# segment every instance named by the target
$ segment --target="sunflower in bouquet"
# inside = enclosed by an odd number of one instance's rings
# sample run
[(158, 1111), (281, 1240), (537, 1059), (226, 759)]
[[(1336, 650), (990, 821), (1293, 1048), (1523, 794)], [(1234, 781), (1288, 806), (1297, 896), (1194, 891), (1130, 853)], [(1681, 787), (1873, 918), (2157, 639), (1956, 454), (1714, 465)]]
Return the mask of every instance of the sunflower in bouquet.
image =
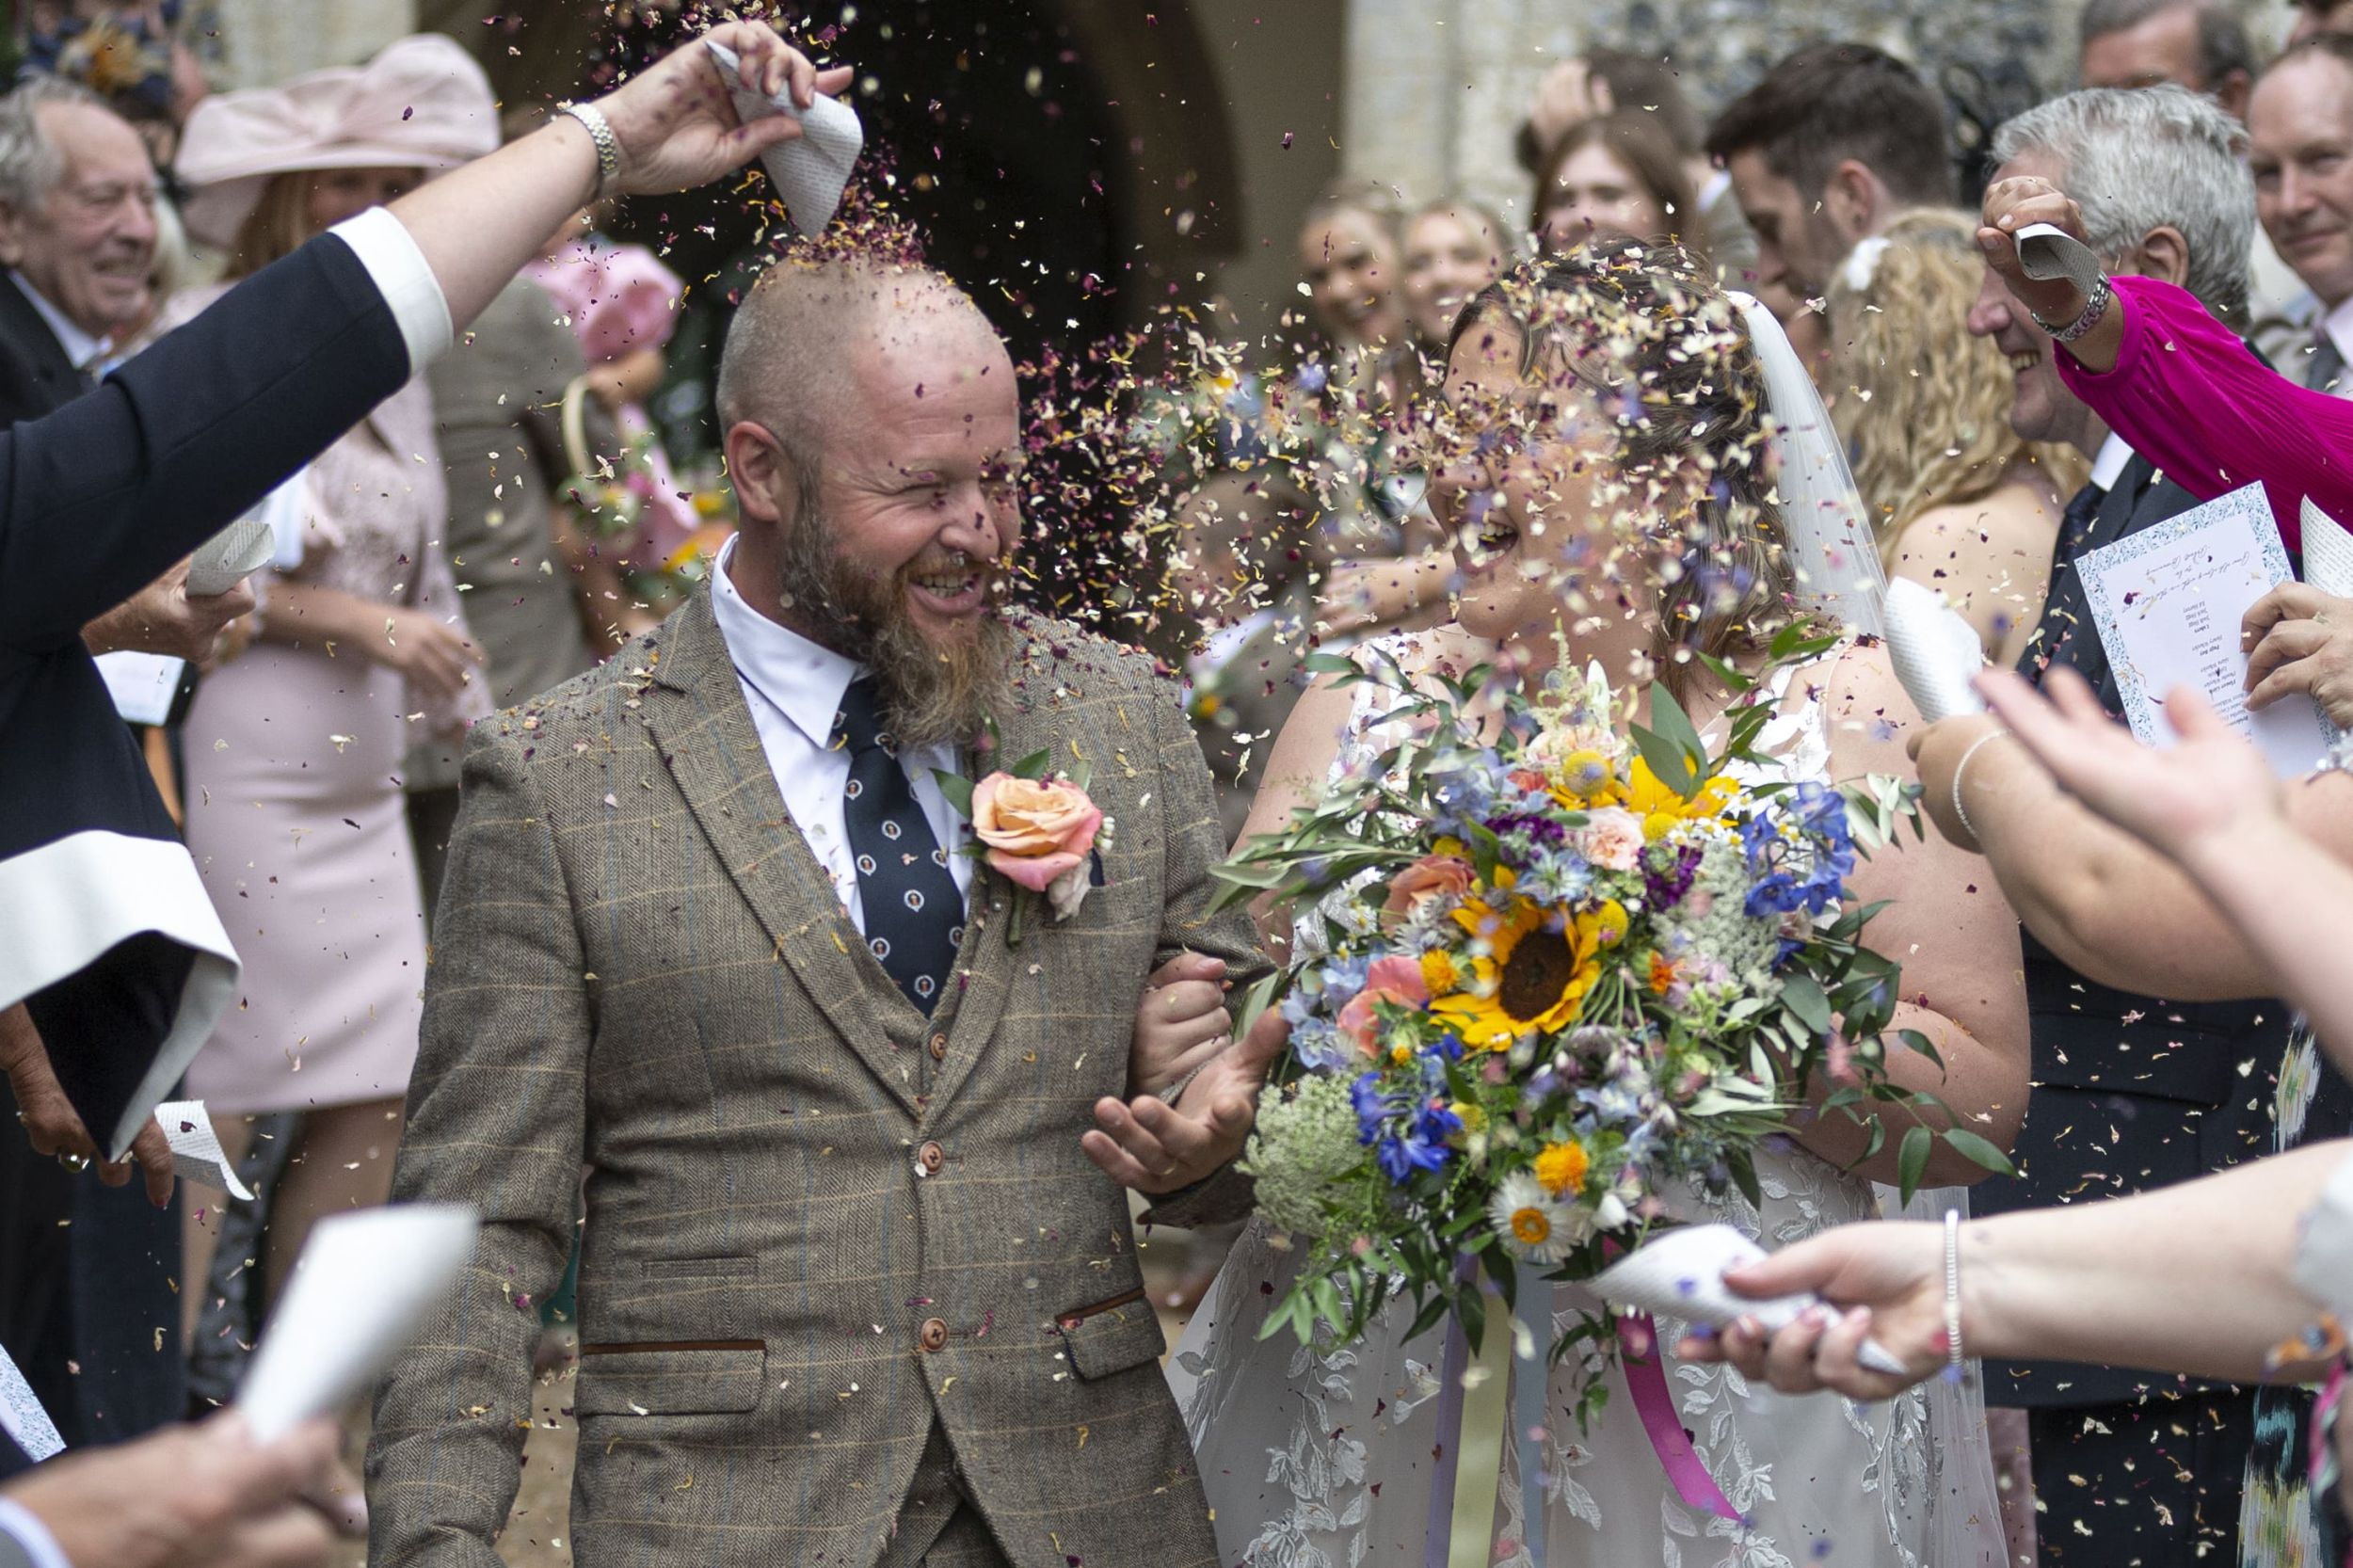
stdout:
[[(1475, 1343), (1488, 1309), (1481, 1272), (1509, 1305), (1524, 1270), (1546, 1280), (1588, 1279), (1667, 1216), (1670, 1200), (1697, 1189), (1758, 1196), (1753, 1156), (1767, 1139), (1788, 1136), (1814, 1074), (1837, 1080), (1822, 1110), (1862, 1116), (1873, 1103), (1898, 1103), (1952, 1126), (1934, 1096), (1891, 1083), (1884, 1052), (1932, 1048), (1910, 1031), (1887, 1044), (1899, 968), (1861, 940), (1876, 906), (1852, 906), (1845, 882), (1858, 856), (1922, 828), (1909, 786), (1882, 777), (1843, 786), (1781, 779), (1753, 747), (1773, 712), (1770, 682), (1708, 660), (1735, 695), (1721, 748), (1712, 752), (1669, 693), (1652, 688), (1648, 726), (1617, 724), (1619, 698), (1597, 669), (1538, 692), (1502, 691), (1484, 669), (1417, 686), (1378, 654), (1310, 661), (1346, 684), (1369, 680), (1398, 696), (1376, 735), (1391, 736), (1281, 831), (1251, 840), (1223, 871), (1227, 901), (1265, 894), (1306, 915), (1303, 954), (1249, 1000), (1280, 1007), (1293, 1031), (1245, 1158), (1262, 1215), (1303, 1254), (1295, 1284), (1268, 1323), (1311, 1340), (1321, 1320), (1350, 1340), (1394, 1297), (1414, 1299), (1417, 1335), (1452, 1311)], [(1996, 1147), (1964, 1129), (1935, 1131), (1913, 1117), (1897, 1154), (1907, 1198), (1939, 1137), (1990, 1168), (2008, 1168)], [(1807, 661), (1833, 645), (1792, 626), (1773, 641), (1773, 663)], [(1551, 1350), (1615, 1348), (1606, 1318), (1571, 1328)], [(1865, 1159), (1880, 1154), (1887, 1133), (1873, 1118)]]

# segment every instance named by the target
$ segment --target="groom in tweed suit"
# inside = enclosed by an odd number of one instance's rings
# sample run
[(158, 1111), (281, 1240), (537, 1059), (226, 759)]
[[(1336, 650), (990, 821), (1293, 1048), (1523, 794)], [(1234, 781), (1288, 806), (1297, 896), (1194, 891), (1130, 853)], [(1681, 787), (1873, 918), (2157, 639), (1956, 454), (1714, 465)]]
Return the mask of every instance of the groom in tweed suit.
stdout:
[[(1216, 1551), (1185, 1434), (1158, 1365), (1164, 1338), (1143, 1288), (1122, 1180), (1163, 1198), (1153, 1218), (1179, 1224), (1238, 1214), (1247, 1185), (1228, 1172), (1279, 1024), (1216, 1056), (1170, 1105), (1133, 1094), (1128, 1066), (1139, 994), (1157, 967), (1190, 948), (1243, 980), (1264, 969), (1243, 916), (1207, 914), (1222, 843), (1207, 773), (1172, 684), (1139, 658), (1065, 624), (1003, 612), (996, 601), (1017, 530), (1018, 412), (1011, 362), (970, 300), (930, 272), (842, 262), (778, 268), (737, 312), (720, 376), (720, 410), (744, 527), (702, 594), (600, 669), (476, 728), (468, 748), (395, 1197), (469, 1202), (486, 1221), (474, 1269), (378, 1393), (368, 1470), (376, 1568), (488, 1568), (517, 1485), (537, 1304), (563, 1274), (581, 1166), (590, 1167), (580, 1274), (572, 1559), (581, 1565), (1213, 1564)], [(1093, 770), (1090, 794), (1117, 824), (1069, 919), (968, 857), (929, 765), (975, 776), (1037, 750)], [(997, 751), (970, 754), (988, 718)]]

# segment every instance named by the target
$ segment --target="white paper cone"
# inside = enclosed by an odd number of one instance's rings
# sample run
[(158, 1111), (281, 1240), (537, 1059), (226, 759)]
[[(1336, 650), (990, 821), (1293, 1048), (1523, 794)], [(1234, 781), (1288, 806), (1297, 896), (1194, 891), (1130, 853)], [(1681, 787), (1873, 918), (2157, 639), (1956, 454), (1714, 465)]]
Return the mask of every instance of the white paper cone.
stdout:
[(1914, 581), (1898, 578), (1889, 583), (1884, 600), (1885, 636), (1894, 671), (1923, 718), (1932, 724), (1959, 714), (1984, 711), (1970, 682), (1984, 664), (1982, 646), (1974, 629), (1932, 592)]
[(797, 231), (805, 235), (817, 234), (832, 220), (863, 144), (862, 126), (854, 108), (841, 101), (819, 93), (806, 111), (792, 103), (789, 88), (770, 99), (741, 88), (738, 56), (728, 47), (707, 40), (707, 46), (719, 64), (740, 119), (745, 123), (773, 112), (792, 116), (802, 124), (802, 136), (779, 144), (762, 155), (762, 162)]
[(186, 580), (186, 593), (196, 597), (208, 597), (226, 592), (240, 580), (272, 562), (278, 542), (270, 523), (257, 513), (239, 519), (206, 542), (192, 555)]
[(315, 1416), (331, 1414), (375, 1379), (447, 1297), (472, 1256), (479, 1221), (472, 1208), (422, 1203), (375, 1208), (322, 1220), (313, 1226), (234, 1401), (250, 1424), (256, 1441), (265, 1443)]
[(1723, 1283), (1723, 1274), (1732, 1268), (1760, 1260), (1767, 1255), (1756, 1243), (1727, 1224), (1715, 1224), (1674, 1229), (1649, 1241), (1594, 1277), (1591, 1288), (1610, 1304), (1723, 1330), (1743, 1315), (1754, 1317), (1770, 1332), (1785, 1327), (1819, 1299), (1809, 1292), (1761, 1300), (1735, 1294)]

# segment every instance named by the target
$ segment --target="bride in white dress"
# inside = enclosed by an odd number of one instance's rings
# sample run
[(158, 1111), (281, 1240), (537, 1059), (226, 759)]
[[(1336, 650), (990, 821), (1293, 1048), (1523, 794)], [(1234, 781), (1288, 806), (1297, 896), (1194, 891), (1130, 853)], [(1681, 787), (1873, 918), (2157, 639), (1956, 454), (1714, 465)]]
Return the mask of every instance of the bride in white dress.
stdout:
[[(1729, 696), (1690, 648), (1753, 669), (1792, 601), (1841, 613), (1834, 564), (1858, 517), (1781, 516), (1821, 505), (1790, 462), (1789, 429), (1828, 424), (1777, 329), (1756, 327), (1779, 356), (1771, 408), (1746, 314), (1677, 249), (1620, 248), (1529, 264), (1475, 300), (1449, 350), (1445, 414), (1433, 424), (1432, 503), (1459, 541), (1461, 626), (1533, 680), (1558, 661), (1558, 633), (1625, 691), (1661, 672), (1705, 733)], [(1983, 1478), (1983, 1442), (1946, 1406), (1938, 1434), (1926, 1398), (1868, 1407), (1749, 1385), (1734, 1369), (1667, 1360), (1666, 1381), (1683, 1429), (1738, 1521), (1687, 1505), (1671, 1483), (1616, 1371), (1609, 1408), (1580, 1432), (1570, 1368), (1555, 1369), (1543, 1446), (1545, 1561), (1615, 1568), (1999, 1562), (1991, 1496), (1961, 1484)], [(1393, 1304), (1356, 1346), (1258, 1335), (1291, 1281), (1291, 1254), (1254, 1221), (1183, 1337), (1172, 1364), (1225, 1562), (1315, 1568), (1444, 1560), (1445, 1543), (1428, 1540), (1436, 1458), (1443, 1328), (1407, 1341), (1411, 1304)], [(1905, 967), (1897, 1027), (1926, 1033), (1946, 1069), (1905, 1052), (1890, 1061), (1898, 1080), (1936, 1093), (1975, 1129), (2006, 1147), (2024, 1112), (2028, 1056), (2015, 920), (1982, 865), (1933, 836), (1859, 864), (1849, 885), (1860, 900), (1892, 899), (1866, 938)], [(1786, 779), (1910, 773), (1903, 744), (1918, 721), (1878, 643), (1864, 638), (1777, 680), (1778, 715), (1762, 741)], [(1692, 1192), (1678, 1217), (1726, 1220), (1772, 1248), (1880, 1212), (1871, 1181), (1894, 1181), (1894, 1135), (1880, 1157), (1847, 1170), (1867, 1144), (1865, 1129), (1835, 1112), (1756, 1163), (1764, 1204)], [(1363, 752), (1387, 712), (1380, 687), (1326, 682), (1304, 695), (1277, 744), (1245, 835), (1273, 829)], [(1514, 1445), (1506, 1444), (1490, 1560), (1529, 1563)], [(1386, 640), (1404, 662), (1463, 661), (1460, 632)], [(1983, 1172), (1939, 1145), (1928, 1180), (1966, 1184)], [(1556, 1286), (1558, 1327), (1596, 1301), (1579, 1287)], [(1270, 944), (1289, 946), (1282, 912), (1263, 912)], [(1685, 1325), (1660, 1321), (1666, 1346)]]

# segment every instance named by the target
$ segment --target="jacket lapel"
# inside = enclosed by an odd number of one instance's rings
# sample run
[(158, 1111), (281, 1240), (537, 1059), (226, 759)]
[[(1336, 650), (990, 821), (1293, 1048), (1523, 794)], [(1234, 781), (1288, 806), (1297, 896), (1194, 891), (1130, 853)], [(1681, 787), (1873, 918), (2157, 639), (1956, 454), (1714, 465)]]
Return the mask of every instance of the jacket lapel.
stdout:
[(651, 684), (645, 693), (646, 715), (667, 767), (716, 856), (818, 1010), (910, 1113), (919, 1110), (908, 1066), (900, 1061), (881, 1022), (886, 1005), (904, 1003), (870, 958), (862, 965), (863, 942), (836, 904), (831, 884), (786, 809), (704, 589), (677, 613), (652, 648)]
[[(935, 1110), (952, 1096), (988, 1047), (1004, 1012), (1010, 989), (1024, 962), (1032, 961), (1038, 935), (1052, 917), (1043, 896), (1019, 890), (981, 860), (975, 867), (965, 945), (958, 957), (956, 1008), (948, 1025), (948, 1054), (934, 1078), (931, 1098)], [(1016, 694), (1010, 712), (997, 716), (1001, 746), (996, 752), (967, 758), (973, 781), (1041, 749), (1052, 748), (1058, 769), (1071, 765), (1066, 725), (1058, 715), (1037, 712), (1027, 697)], [(1005, 935), (1016, 896), (1027, 901), (1022, 916), (1023, 947), (1009, 948)], [(1015, 681), (1016, 692), (1034, 682)]]

